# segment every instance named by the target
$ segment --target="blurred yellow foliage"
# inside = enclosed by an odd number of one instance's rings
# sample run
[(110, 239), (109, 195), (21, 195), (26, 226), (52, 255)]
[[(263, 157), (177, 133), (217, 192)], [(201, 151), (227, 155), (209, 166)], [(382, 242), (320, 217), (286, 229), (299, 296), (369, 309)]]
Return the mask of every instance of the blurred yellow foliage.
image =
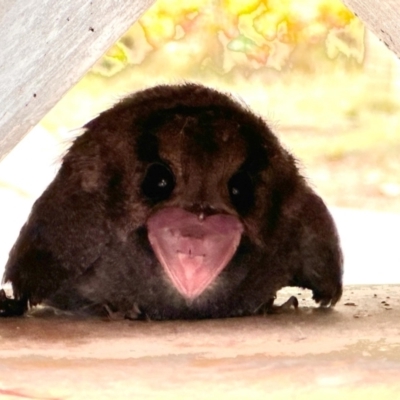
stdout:
[[(141, 18), (138, 23), (148, 46), (136, 46), (142, 39), (131, 36), (135, 57), (130, 56), (129, 59), (145, 60), (149, 56), (158, 60), (162, 58), (179, 57), (186, 63), (191, 63), (190, 68), (210, 68), (221, 73), (229, 72), (233, 67), (257, 69), (265, 65), (280, 70), (288, 63), (292, 66), (305, 61), (293, 58), (289, 63), (289, 59), (296, 46), (312, 46), (318, 57), (325, 52), (325, 58), (329, 60), (341, 54), (348, 58), (355, 57), (358, 63), (363, 57), (363, 29), (361, 24), (349, 10), (338, 0), (196, 0), (188, 2), (177, 0), (158, 0)], [(120, 54), (115, 51), (117, 64), (121, 62)], [(178, 65), (180, 60), (175, 60), (174, 65)], [(182, 65), (180, 69), (189, 67)], [(313, 68), (308, 64), (306, 68)]]
[(256, 0), (249, 0), (245, 1), (237, 0), (222, 0), (221, 3), (221, 8), (225, 10), (229, 13), (232, 14), (238, 15), (251, 13), (255, 11), (264, 1)]

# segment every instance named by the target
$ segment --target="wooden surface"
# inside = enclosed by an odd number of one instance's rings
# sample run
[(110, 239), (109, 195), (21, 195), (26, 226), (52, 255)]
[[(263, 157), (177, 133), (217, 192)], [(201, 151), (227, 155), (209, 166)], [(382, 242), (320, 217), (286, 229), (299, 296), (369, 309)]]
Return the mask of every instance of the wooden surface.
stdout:
[(104, 0), (82, 1), (44, 0), (38, 1), (16, 0), (1, 0), (0, 6), (0, 159), (15, 146), (18, 142), (45, 114), (87, 71), (103, 54), (138, 18), (154, 0)]
[(347, 6), (365, 23), (366, 27), (370, 30), (387, 45), (387, 47), (400, 57), (400, 0), (343, 0), (343, 3)]
[(283, 302), (291, 293), (297, 296), (301, 306), (299, 310), (288, 310), (280, 314), (255, 317), (196, 321), (131, 321), (81, 320), (51, 315), (0, 320), (0, 399), (97, 399), (260, 399), (287, 400), (398, 399), (400, 391), (400, 286), (350, 286), (345, 289), (343, 298), (333, 311), (317, 309), (307, 293), (292, 289), (282, 294), (278, 301)]

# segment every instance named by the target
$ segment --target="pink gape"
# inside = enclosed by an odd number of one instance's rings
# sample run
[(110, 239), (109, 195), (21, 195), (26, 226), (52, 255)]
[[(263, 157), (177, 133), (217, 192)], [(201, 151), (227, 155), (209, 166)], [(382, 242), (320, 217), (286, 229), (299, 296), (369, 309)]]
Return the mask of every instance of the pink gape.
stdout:
[(193, 299), (199, 296), (215, 279), (231, 260), (239, 244), (243, 230), (243, 226), (236, 216), (222, 214), (217, 214), (209, 216), (203, 218), (197, 214), (192, 213), (179, 208), (164, 208), (150, 217), (147, 223), (149, 240), (158, 259), (176, 289), (186, 298)]

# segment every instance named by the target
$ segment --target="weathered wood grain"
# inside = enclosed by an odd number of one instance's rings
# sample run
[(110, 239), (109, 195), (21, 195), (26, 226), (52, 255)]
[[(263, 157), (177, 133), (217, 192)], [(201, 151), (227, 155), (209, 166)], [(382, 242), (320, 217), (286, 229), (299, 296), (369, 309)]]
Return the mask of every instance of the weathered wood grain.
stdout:
[(365, 23), (366, 27), (370, 30), (387, 45), (387, 47), (400, 57), (400, 0), (343, 0), (343, 3), (347, 6)]
[(70, 87), (74, 85), (101, 56), (134, 22), (153, 2), (153, 0), (106, 0), (80, 1), (48, 0), (35, 1), (17, 0), (1, 0), (0, 5), (0, 159), (15, 146), (18, 142), (45, 114), (62, 96)]

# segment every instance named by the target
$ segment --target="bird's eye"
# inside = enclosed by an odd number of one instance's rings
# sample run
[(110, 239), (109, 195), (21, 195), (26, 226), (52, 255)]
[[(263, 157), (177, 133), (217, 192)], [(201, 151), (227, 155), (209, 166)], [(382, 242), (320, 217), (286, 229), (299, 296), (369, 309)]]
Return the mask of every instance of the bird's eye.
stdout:
[(175, 186), (174, 176), (172, 172), (165, 164), (159, 163), (154, 163), (149, 166), (146, 172), (146, 174), (141, 186), (144, 195), (153, 201), (158, 202), (167, 199), (171, 194)]
[(254, 204), (254, 190), (253, 183), (251, 178), (247, 173), (243, 171), (239, 171), (231, 177), (228, 183), (228, 188), (231, 202), (237, 210), (237, 211), (241, 213), (245, 213), (249, 211), (250, 207)]

